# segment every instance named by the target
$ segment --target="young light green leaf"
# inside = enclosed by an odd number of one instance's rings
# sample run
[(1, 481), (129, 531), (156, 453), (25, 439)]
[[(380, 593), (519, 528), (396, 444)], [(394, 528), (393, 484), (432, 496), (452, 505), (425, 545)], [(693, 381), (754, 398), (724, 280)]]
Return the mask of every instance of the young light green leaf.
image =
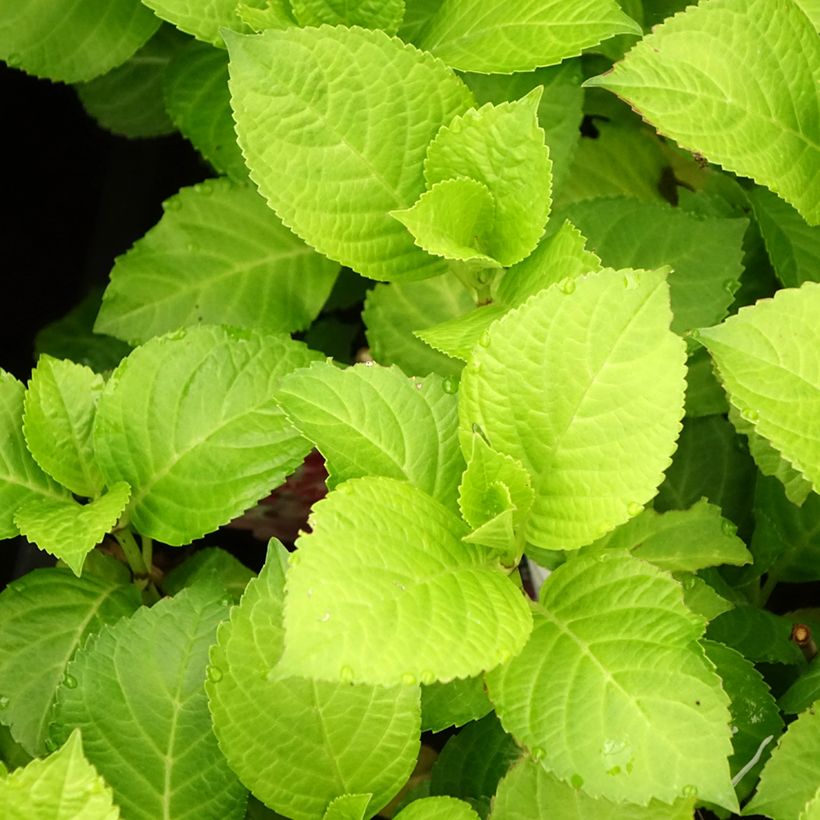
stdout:
[(681, 145), (734, 172), (765, 185), (791, 203), (811, 225), (820, 222), (820, 199), (817, 195), (817, 177), (820, 164), (820, 139), (816, 79), (820, 64), (820, 44), (812, 24), (795, 3), (782, 3), (777, 0), (710, 0), (673, 17), (641, 41), (610, 73), (588, 80), (585, 85), (604, 87), (618, 94), (659, 130)]
[(334, 799), (328, 806), (322, 820), (366, 820), (368, 806), (372, 798), (372, 794), (368, 793), (366, 794), (352, 794), (342, 795)]
[(820, 376), (817, 359), (820, 348), (820, 283), (807, 282), (798, 289), (782, 289), (771, 299), (760, 300), (755, 306), (745, 308), (718, 326), (699, 331), (697, 337), (709, 351), (717, 366), (718, 373), (732, 403), (755, 428), (755, 432), (767, 439), (778, 452), (810, 481), (815, 491), (820, 491)]
[(342, 370), (330, 363), (318, 362), (285, 378), (277, 393), (280, 404), (296, 428), (317, 447), (327, 461), (330, 488), (349, 479), (367, 476), (383, 476), (407, 481), (447, 506), (455, 506), (456, 491), (464, 465), (458, 442), (457, 404), (445, 381), (435, 375), (422, 380), (410, 380), (397, 368), (361, 365)]
[(141, 605), (138, 590), (132, 584), (124, 585), (89, 574), (77, 579), (69, 570), (50, 568), (36, 570), (9, 585), (0, 596), (0, 693), (0, 720), (10, 726), (14, 738), (32, 755), (40, 755), (46, 752), (47, 728), (55, 692), (65, 673), (68, 662), (87, 637), (99, 631), (104, 624), (112, 623), (136, 610)]
[(502, 304), (483, 304), (464, 315), (416, 332), (415, 335), (436, 350), (465, 362), (469, 360), (472, 351), (492, 323), (508, 312)]
[(0, 369), (0, 457), (0, 539), (10, 538), (20, 533), (14, 521), (14, 513), (24, 502), (45, 498), (59, 500), (71, 498), (68, 492), (38, 467), (27, 448), (23, 433), (24, 399), (25, 390), (22, 384), (11, 375)]
[(117, 820), (121, 817), (118, 807), (114, 804), (111, 789), (84, 756), (80, 732), (76, 729), (63, 746), (44, 760), (38, 759), (4, 777), (0, 775), (0, 802), (5, 820), (54, 820), (58, 818), (81, 818), (85, 820)]
[(217, 178), (183, 190), (165, 203), (162, 220), (115, 263), (95, 329), (135, 343), (197, 323), (220, 323), (272, 333), (304, 330), (315, 317), (328, 297), (340, 267), (314, 252), (286, 228), (252, 187)]
[[(192, 816), (206, 820), (233, 820), (244, 817), (246, 793), (219, 751), (211, 725), (204, 685), (209, 646), (213, 642), (218, 623), (227, 616), (227, 608), (214, 589), (187, 589), (101, 631), (77, 653), (58, 692), (52, 736), (69, 733), (75, 726), (81, 728), (86, 755), (113, 788), (116, 800), (128, 817), (147, 820), (159, 818)], [(127, 755), (123, 755), (122, 730), (129, 726)]]
[(486, 675), (490, 694), (504, 728), (560, 778), (582, 788), (589, 796), (645, 804), (652, 799), (668, 802), (697, 793), (699, 799), (736, 810), (737, 806), (726, 759), (731, 752), (728, 699), (696, 642), (703, 629), (703, 621), (684, 606), (680, 587), (671, 577), (647, 563), (622, 553), (606, 553), (596, 556), (577, 556), (551, 573), (543, 587), (531, 638), (517, 658)]
[(221, 747), (233, 769), (259, 799), (294, 820), (315, 820), (340, 794), (372, 792), (371, 809), (377, 811), (396, 794), (413, 770), (419, 748), (419, 688), (406, 686), (387, 688), (295, 678), (268, 680), (268, 672), (279, 663), (283, 647), (282, 611), (287, 554), (280, 544), (271, 541), (264, 569), (249, 585), (239, 606), (232, 611), (230, 620), (219, 629), (217, 645), (211, 649), (211, 673), (206, 684), (215, 729)]
[(820, 656), (815, 656), (812, 662), (803, 670), (801, 674), (779, 699), (779, 705), (785, 714), (796, 715), (805, 710), (820, 699)]
[(653, 800), (646, 806), (616, 802), (589, 796), (583, 789), (564, 782), (531, 758), (525, 757), (511, 769), (500, 784), (494, 800), (491, 820), (530, 820), (534, 817), (556, 820), (649, 820), (691, 820), (693, 813), (694, 797), (680, 798), (672, 805)]
[(22, 4), (4, 4), (0, 12), (0, 59), (12, 66), (39, 77), (68, 83), (85, 81), (104, 74), (125, 61), (150, 38), (159, 26), (159, 20), (138, 0), (112, 0), (95, 13), (91, 13), (85, 4), (66, 5), (62, 0), (35, 0)]
[(177, 54), (168, 67), (164, 84), (164, 100), (169, 116), (179, 130), (216, 170), (240, 182), (247, 181), (248, 171), (236, 140), (228, 87), (228, 59), (225, 51), (197, 41), (192, 41)]
[(466, 678), (455, 679), (446, 683), (434, 683), (421, 686), (422, 731), (439, 732), (450, 727), (458, 727), (483, 717), (493, 709), (487, 695), (483, 676), (474, 676)]
[(390, 34), (396, 33), (404, 15), (404, 0), (291, 0), (291, 6), (294, 15), (300, 26), (318, 26), (323, 24), (351, 26), (360, 26), (365, 28), (380, 29)]
[(684, 343), (670, 331), (669, 297), (664, 271), (604, 271), (544, 290), (491, 326), (486, 347), (479, 345), (465, 371), (460, 388), (461, 430), (465, 437), (478, 425), (494, 449), (518, 459), (532, 476), (535, 497), (526, 528), (526, 541), (544, 549), (578, 549), (637, 514), (655, 493), (675, 446), (683, 410), (684, 380)]
[(86, 555), (113, 529), (127, 505), (131, 490), (126, 482), (116, 482), (104, 494), (84, 506), (72, 499), (35, 499), (25, 503), (15, 513), (14, 520), (21, 533), (32, 543), (63, 561), (79, 577), (82, 571)]
[(479, 816), (468, 803), (453, 797), (442, 796), (438, 797), (428, 797), (416, 800), (412, 802), (395, 816), (395, 820), (480, 820)]
[(805, 662), (801, 651), (790, 639), (793, 624), (790, 619), (747, 605), (737, 607), (719, 616), (710, 623), (707, 632), (708, 639), (722, 643), (738, 651), (750, 661), (801, 665)]
[(446, 265), (417, 248), (408, 232), (388, 212), (411, 206), (424, 190), (422, 163), (428, 144), (440, 127), (472, 105), (472, 97), (462, 82), (439, 61), (376, 30), (328, 28), (269, 30), (253, 37), (229, 36), (232, 101), (240, 143), (256, 184), (287, 226), (322, 253), (373, 279), (421, 279), (445, 272)]
[(509, 658), (521, 648), (531, 628), (531, 617), (525, 598), (486, 551), (461, 542), (467, 530), (455, 515), (413, 486), (392, 479), (373, 477), (349, 480), (316, 505), (310, 520), (312, 533), (302, 537), (288, 576), (284, 619), (287, 645), (280, 665), (282, 672), (335, 681), (342, 679), (380, 684), (444, 681), (477, 674)]
[(238, 602), (250, 580), (254, 577), (254, 573), (230, 553), (225, 550), (213, 547), (208, 547), (200, 550), (165, 575), (162, 581), (162, 590), (169, 595), (174, 595), (184, 588), (205, 583), (219, 584)]
[(760, 813), (776, 820), (790, 820), (796, 817), (814, 797), (817, 784), (820, 780), (820, 709), (815, 705), (807, 709), (789, 727), (778, 743), (762, 773), (756, 794), (752, 800), (744, 809), (744, 814)]
[(133, 489), (128, 512), (137, 531), (173, 546), (186, 543), (221, 526), (269, 493), (302, 461), (310, 446), (289, 424), (273, 395), (281, 377), (319, 357), (300, 344), (282, 336), (263, 336), (255, 332), (226, 329), (216, 326), (201, 326), (157, 338), (136, 349), (114, 372), (101, 398), (94, 427), (95, 450), (107, 482), (127, 481)]
[(537, 4), (500, 4), (487, 0), (444, 0), (420, 36), (420, 46), (436, 55), (449, 65), (461, 70), (492, 74), (529, 71), (539, 67), (557, 64), (610, 37), (622, 33), (641, 33), (640, 27), (624, 13), (614, 0), (578, 0), (570, 7), (562, 0), (545, 0)]
[(222, 30), (244, 31), (248, 30), (237, 12), (238, 0), (141, 0), (159, 17), (175, 26), (182, 31), (192, 35), (199, 40), (221, 47), (223, 46)]

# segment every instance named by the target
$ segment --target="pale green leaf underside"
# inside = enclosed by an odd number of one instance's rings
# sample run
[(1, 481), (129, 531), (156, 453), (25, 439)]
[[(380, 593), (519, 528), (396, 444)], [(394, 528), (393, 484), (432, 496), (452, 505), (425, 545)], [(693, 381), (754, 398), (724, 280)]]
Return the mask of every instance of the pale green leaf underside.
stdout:
[(88, 368), (70, 361), (41, 356), (31, 375), (24, 403), (23, 430), (28, 448), (42, 469), (74, 493), (88, 497), (98, 496), (106, 482), (93, 456), (92, 429), (98, 401), (104, 386), (104, 378)]
[(445, 0), (420, 34), (420, 46), (459, 70), (487, 73), (506, 73), (532, 70), (538, 67), (556, 64), (609, 37), (623, 33), (641, 34), (640, 26), (625, 15), (614, 0), (577, 0), (570, 5), (564, 0), (543, 0), (539, 2), (497, 3), (492, 0)]
[(733, 809), (737, 806), (726, 759), (731, 752), (728, 701), (696, 641), (703, 629), (703, 621), (684, 606), (680, 586), (669, 576), (646, 563), (623, 553), (607, 553), (597, 556), (579, 556), (554, 571), (544, 584), (531, 638), (519, 656), (487, 676), (490, 695), (503, 726), (561, 779), (579, 784), (591, 796), (646, 804), (652, 798), (671, 803), (694, 786), (700, 799)]
[(372, 792), (371, 809), (378, 810), (398, 791), (413, 770), (419, 746), (419, 688), (410, 686), (387, 688), (293, 678), (268, 681), (268, 672), (278, 664), (283, 648), (282, 608), (287, 552), (273, 541), (260, 576), (249, 584), (241, 602), (218, 632), (218, 643), (211, 651), (211, 673), (206, 685), (215, 729), (222, 751), (244, 784), (263, 802), (294, 820), (316, 820), (336, 797), (350, 793)]
[(222, 47), (223, 41), (220, 31), (224, 28), (239, 31), (247, 31), (246, 27), (237, 13), (238, 0), (141, 0), (144, 4), (154, 11), (157, 16), (198, 39)]
[(290, 338), (204, 325), (151, 340), (130, 354), (112, 375), (99, 404), (93, 435), (99, 463), (108, 482), (125, 481), (132, 487), (129, 518), (139, 532), (169, 544), (182, 545), (228, 522), (278, 486), (306, 455), (310, 446), (290, 425), (275, 400), (275, 388), (286, 373), (308, 364), (318, 356)]
[(465, 85), (439, 61), (378, 31), (323, 27), (316, 29), (270, 30), (253, 37), (232, 36), (229, 40), (232, 103), (240, 142), (255, 183), (285, 223), (320, 252), (373, 279), (419, 279), (443, 273), (445, 264), (416, 248), (408, 231), (388, 213), (411, 206), (424, 190), (422, 163), (428, 145), (440, 127), (471, 106), (472, 98)]
[(41, 569), (32, 572), (9, 586), (0, 596), (0, 618), (4, 626), (0, 638), (0, 696), (9, 700), (2, 714), (2, 722), (10, 726), (14, 738), (32, 755), (43, 755), (54, 694), (76, 649), (82, 645), (88, 635), (100, 630), (102, 626), (132, 613), (140, 604), (139, 593), (134, 585), (122, 586), (89, 574), (79, 579), (66, 569)]
[(301, 26), (318, 26), (322, 24), (354, 26), (383, 30), (390, 34), (394, 34), (401, 24), (405, 8), (404, 0), (291, 0), (290, 4), (295, 18)]
[(165, 203), (162, 220), (115, 263), (94, 330), (137, 343), (179, 328), (203, 323), (219, 323), (276, 333), (304, 330), (316, 316), (329, 295), (339, 266), (318, 254), (289, 232), (252, 187), (218, 178), (183, 190)]
[(417, 337), (436, 350), (465, 362), (469, 360), (472, 350), (493, 322), (505, 315), (506, 309), (502, 304), (486, 304), (478, 307), (462, 316), (416, 332)]
[(460, 410), (462, 435), (468, 435), (477, 423), (494, 449), (518, 459), (532, 476), (535, 497), (526, 528), (526, 541), (545, 549), (575, 549), (590, 543), (637, 513), (656, 492), (675, 446), (683, 410), (684, 380), (684, 343), (670, 331), (669, 294), (663, 271), (603, 271), (544, 290), (491, 326), (487, 346), (477, 345), (461, 381)]
[(5, 371), (0, 370), (0, 456), (0, 540), (20, 534), (14, 520), (14, 511), (26, 501), (46, 498), (58, 500), (71, 498), (68, 492), (40, 469), (27, 448), (23, 433), (24, 398), (25, 390), (22, 384)]
[(31, 542), (65, 562), (77, 576), (81, 574), (86, 555), (113, 529), (129, 500), (130, 488), (126, 482), (117, 482), (102, 496), (84, 505), (73, 500), (37, 499), (27, 502), (15, 512), (15, 521), (21, 533)]
[(787, 461), (810, 481), (815, 491), (820, 490), (820, 283), (807, 282), (798, 289), (782, 289), (771, 299), (760, 300), (755, 306), (745, 308), (719, 326), (701, 330), (697, 336), (707, 348), (716, 364), (720, 378), (732, 402), (746, 420), (753, 424), (755, 432), (767, 440)]
[(521, 593), (484, 550), (460, 541), (467, 531), (459, 519), (420, 490), (389, 478), (365, 478), (348, 481), (315, 506), (310, 521), (312, 533), (301, 538), (287, 579), (285, 613), (286, 646), (282, 661), (283, 671), (328, 680), (345, 679), (383, 684), (443, 681), (473, 675), (493, 667), (518, 652), (532, 626), (529, 608)]
[(0, 802), (5, 820), (68, 820), (75, 817), (84, 820), (118, 820), (120, 813), (118, 807), (114, 805), (111, 789), (84, 756), (80, 732), (75, 730), (61, 748), (44, 760), (38, 759), (4, 777), (0, 775)]
[(159, 25), (159, 20), (137, 0), (111, 0), (92, 10), (84, 0), (28, 0), (22, 3), (4, 3), (0, 12), (0, 59), (35, 76), (63, 82), (80, 82), (99, 76), (125, 61), (151, 37)]
[(395, 816), (396, 820), (479, 820), (479, 816), (467, 802), (453, 797), (443, 796), (436, 796), (419, 799), (412, 802)]
[[(164, 600), (104, 629), (78, 651), (57, 694), (56, 720), (63, 731), (81, 728), (86, 755), (113, 788), (116, 800), (128, 817), (143, 820), (191, 817), (203, 820), (237, 820), (245, 815), (245, 791), (220, 753), (211, 726), (204, 686), (208, 649), (213, 641), (218, 623), (227, 616), (227, 607), (216, 598), (214, 589), (189, 590)], [(127, 726), (127, 741), (122, 735)]]
[(779, 0), (710, 0), (675, 16), (642, 40), (610, 73), (590, 80), (586, 84), (605, 87), (624, 98), (663, 134), (715, 163), (767, 186), (791, 203), (811, 225), (820, 222), (820, 197), (817, 184), (820, 165), (820, 107), (816, 87), (820, 66), (820, 44), (813, 26), (796, 4)]
[(457, 488), (464, 465), (458, 442), (456, 397), (445, 390), (445, 384), (437, 375), (421, 380), (410, 380), (397, 368), (361, 365), (342, 370), (329, 363), (318, 362), (285, 378), (278, 392), (279, 401), (293, 424), (326, 458), (332, 487), (349, 479), (367, 476), (382, 476), (407, 481), (447, 506), (454, 506)]

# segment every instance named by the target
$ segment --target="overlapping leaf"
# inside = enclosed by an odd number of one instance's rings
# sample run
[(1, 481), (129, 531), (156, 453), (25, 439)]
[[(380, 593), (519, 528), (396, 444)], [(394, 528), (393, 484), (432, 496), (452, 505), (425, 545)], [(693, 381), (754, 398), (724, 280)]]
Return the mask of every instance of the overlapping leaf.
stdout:
[(223, 41), (220, 31), (224, 29), (243, 31), (247, 30), (238, 13), (238, 0), (142, 0), (157, 16), (198, 39), (222, 47)]
[(436, 683), (421, 686), (422, 731), (438, 732), (453, 726), (458, 727), (483, 717), (493, 709), (487, 696), (483, 676), (474, 676), (466, 678), (455, 679), (446, 683)]
[(301, 26), (318, 26), (322, 24), (356, 26), (383, 30), (391, 34), (397, 31), (404, 15), (404, 0), (340, 0), (291, 0), (291, 5), (294, 16)]
[(413, 801), (395, 816), (396, 820), (479, 820), (479, 815), (465, 802), (456, 798), (443, 796), (441, 797), (427, 797)]

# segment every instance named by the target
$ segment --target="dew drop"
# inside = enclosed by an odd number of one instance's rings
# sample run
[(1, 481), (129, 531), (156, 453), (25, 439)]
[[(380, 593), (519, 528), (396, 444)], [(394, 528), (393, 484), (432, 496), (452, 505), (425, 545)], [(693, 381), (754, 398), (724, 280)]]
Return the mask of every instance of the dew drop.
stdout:
[(630, 517), (634, 517), (640, 514), (644, 510), (643, 505), (636, 502), (630, 502), (627, 506), (627, 511)]
[(66, 688), (70, 689), (74, 689), (78, 687), (78, 682), (76, 678), (70, 674), (66, 674), (63, 680), (63, 684)]
[(413, 383), (415, 388), (419, 390), (423, 389), (424, 384), (420, 381), (414, 381)]
[(541, 747), (535, 746), (530, 751), (530, 756), (533, 761), (537, 762), (543, 759), (545, 755), (545, 750)]
[(341, 667), (340, 674), (340, 678), (343, 683), (349, 683), (353, 681), (354, 675), (353, 669), (349, 666), (345, 665)]
[(210, 665), (207, 670), (207, 675), (209, 680), (213, 682), (219, 682), (223, 677), (223, 673), (221, 669), (216, 666)]
[(741, 416), (746, 420), (752, 423), (756, 423), (759, 419), (759, 412), (753, 409), (749, 409), (742, 411)]
[(324, 623), (328, 622), (331, 618), (331, 613), (329, 612), (325, 612), (318, 620), (323, 623)]
[(46, 750), (50, 753), (54, 752), (58, 748), (56, 742), (49, 737), (47, 737), (44, 742)]
[(722, 531), (727, 535), (735, 535), (737, 530), (736, 525), (732, 522), (726, 519), (723, 519), (721, 525)]
[(571, 294), (575, 291), (576, 285), (575, 280), (571, 278), (567, 278), (562, 280), (559, 286), (561, 292), (567, 295)]
[(606, 774), (610, 776), (615, 776), (621, 773), (621, 767), (617, 765), (606, 771)]
[(583, 777), (580, 774), (576, 773), (571, 776), (570, 781), (571, 786), (576, 789), (581, 789), (584, 783)]
[(406, 673), (401, 676), (401, 682), (405, 685), (410, 686), (416, 684), (416, 677), (411, 673)]
[(489, 347), (490, 343), (491, 343), (491, 339), (489, 331), (484, 331), (481, 335), (479, 339), (479, 344), (483, 347)]
[(689, 797), (693, 798), (698, 796), (698, 792), (697, 786), (693, 785), (685, 785), (682, 790), (682, 795), (685, 797)]
[(4, 710), (8, 708), (10, 700), (7, 696), (0, 696), (0, 710)]
[(458, 384), (456, 380), (451, 377), (449, 377), (444, 380), (443, 387), (444, 391), (449, 394), (455, 394), (458, 388)]
[(739, 730), (737, 726), (735, 725), (730, 726), (731, 732), (732, 735), (737, 734)]

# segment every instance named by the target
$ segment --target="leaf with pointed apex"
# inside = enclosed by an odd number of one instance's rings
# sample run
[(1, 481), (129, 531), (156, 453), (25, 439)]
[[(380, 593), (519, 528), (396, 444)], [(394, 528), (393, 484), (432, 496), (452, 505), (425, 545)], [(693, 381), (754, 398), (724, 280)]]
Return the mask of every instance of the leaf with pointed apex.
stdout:
[(0, 470), (0, 539), (10, 538), (20, 533), (14, 521), (14, 514), (17, 508), (28, 501), (43, 499), (61, 500), (70, 498), (68, 491), (57, 483), (38, 466), (27, 448), (23, 432), (24, 404), (25, 387), (11, 375), (0, 369)]
[(779, 699), (779, 705), (784, 713), (793, 715), (802, 712), (820, 699), (820, 656), (815, 656), (811, 663), (803, 670), (801, 674)]
[(223, 39), (221, 33), (223, 29), (243, 32), (248, 30), (237, 12), (237, 0), (141, 0), (160, 18), (202, 41), (223, 48)]
[(220, 323), (272, 333), (302, 331), (312, 322), (328, 297), (340, 267), (318, 254), (296, 237), (281, 222), (252, 187), (217, 178), (183, 190), (165, 203), (162, 220), (116, 261), (95, 327), (97, 331), (137, 343), (183, 327), (204, 323)]
[(735, 525), (722, 517), (719, 508), (702, 499), (689, 509), (659, 513), (650, 508), (590, 546), (589, 550), (606, 549), (627, 549), (640, 558), (668, 571), (696, 571), (703, 568), (725, 564), (740, 565), (750, 563), (752, 558), (743, 541), (737, 537)]
[(301, 678), (270, 680), (268, 674), (279, 662), (283, 647), (282, 611), (287, 553), (279, 543), (271, 540), (265, 565), (257, 578), (250, 583), (238, 608), (233, 609), (229, 621), (219, 628), (217, 644), (211, 650), (211, 666), (223, 674), (211, 674), (206, 684), (214, 726), (222, 749), (233, 769), (260, 800), (294, 820), (315, 820), (337, 796), (369, 790), (373, 796), (369, 807), (376, 812), (396, 794), (411, 774), (419, 749), (419, 688), (410, 686), (388, 688), (317, 681)]
[(310, 446), (287, 421), (273, 394), (283, 376), (319, 357), (301, 344), (286, 337), (205, 325), (151, 340), (130, 354), (112, 375), (100, 400), (94, 428), (94, 441), (99, 464), (108, 482), (127, 481), (133, 489), (128, 512), (136, 529), (142, 534), (172, 545), (182, 545), (228, 522), (278, 486), (303, 460)]
[(324, 28), (269, 30), (252, 37), (229, 36), (231, 93), (239, 140), (254, 179), (271, 206), (294, 232), (324, 254), (373, 279), (421, 279), (445, 272), (446, 264), (417, 248), (407, 230), (388, 213), (411, 206), (425, 189), (422, 163), (429, 143), (441, 126), (473, 104), (468, 88), (439, 61), (377, 30)]
[(801, 651), (790, 638), (793, 624), (790, 619), (749, 605), (736, 607), (713, 620), (708, 627), (707, 634), (709, 639), (723, 643), (739, 652), (750, 661), (801, 665), (805, 662)]
[[(58, 692), (52, 734), (68, 733), (75, 727), (81, 728), (86, 755), (112, 787), (117, 802), (128, 817), (143, 820), (191, 815), (204, 820), (236, 820), (244, 816), (246, 793), (219, 751), (211, 724), (204, 684), (209, 647), (214, 639), (217, 626), (227, 615), (227, 606), (219, 600), (218, 588), (185, 589), (175, 597), (163, 599), (150, 608), (141, 608), (132, 616), (104, 629), (78, 651), (68, 668), (68, 674)], [(128, 727), (128, 754), (123, 756), (122, 727)]]
[(530, 611), (524, 597), (485, 550), (461, 542), (467, 530), (459, 518), (417, 488), (394, 479), (372, 477), (349, 480), (315, 505), (310, 521), (312, 532), (302, 538), (288, 576), (284, 618), (286, 637), (282, 674), (298, 674), (325, 680), (347, 679), (385, 685), (418, 681), (425, 683), (473, 675), (495, 666), (520, 650), (531, 628)]
[(63, 746), (44, 760), (38, 759), (4, 777), (0, 775), (0, 802), (5, 820), (54, 820), (58, 818), (81, 818), (85, 820), (117, 820), (121, 817), (118, 807), (114, 804), (111, 789), (84, 756), (80, 732), (76, 729)]
[(525, 649), (509, 663), (487, 674), (488, 688), (503, 726), (561, 779), (581, 784), (589, 796), (645, 804), (652, 798), (671, 803), (697, 783), (699, 799), (737, 810), (726, 758), (731, 753), (728, 702), (718, 679), (696, 642), (705, 623), (684, 606), (680, 587), (668, 574), (623, 552), (594, 556), (577, 556), (552, 572), (542, 588), (540, 605), (535, 608), (535, 626)]
[(366, 820), (368, 806), (372, 798), (372, 794), (369, 793), (365, 794), (352, 794), (342, 795), (332, 800), (324, 814), (323, 820)]
[(670, 331), (669, 294), (663, 271), (603, 271), (545, 289), (490, 327), (488, 347), (477, 346), (462, 378), (460, 390), (461, 431), (466, 437), (477, 423), (494, 449), (520, 460), (532, 477), (535, 497), (525, 529), (526, 541), (544, 549), (575, 549), (590, 543), (637, 513), (656, 491), (674, 448), (683, 412), (685, 344)]
[(383, 30), (389, 34), (395, 34), (398, 29), (404, 15), (404, 0), (291, 0), (291, 7), (294, 15), (300, 26), (318, 26), (322, 24), (352, 26)]
[(127, 505), (130, 495), (130, 488), (126, 482), (117, 482), (101, 496), (84, 505), (72, 499), (35, 499), (24, 504), (15, 512), (15, 522), (20, 532), (30, 542), (61, 560), (71, 568), (75, 575), (80, 576), (86, 556), (114, 527)]
[(181, 589), (191, 586), (208, 583), (221, 585), (235, 601), (239, 601), (249, 581), (254, 577), (254, 573), (226, 550), (213, 547), (207, 547), (197, 552), (165, 575), (162, 581), (162, 590), (168, 595), (176, 595)]
[(496, 3), (491, 0), (444, 0), (421, 34), (419, 45), (457, 69), (490, 74), (529, 71), (539, 67), (557, 64), (610, 37), (622, 33), (641, 33), (640, 27), (624, 13), (614, 0), (578, 0), (568, 8), (565, 0), (544, 0), (538, 3)]
[(534, 817), (556, 820), (659, 820), (692, 820), (695, 799), (691, 797), (678, 799), (673, 806), (653, 799), (647, 806), (628, 804), (591, 797), (583, 789), (562, 781), (532, 759), (525, 757), (511, 768), (500, 784), (494, 800), (491, 820), (530, 820)]
[(782, 3), (777, 0), (712, 0), (673, 17), (644, 38), (610, 73), (588, 80), (584, 85), (604, 87), (618, 94), (662, 133), (686, 148), (740, 175), (751, 177), (789, 201), (811, 225), (820, 222), (820, 199), (817, 195), (820, 143), (816, 81), (820, 65), (820, 42), (811, 23), (795, 3)]
[(0, 60), (37, 77), (69, 83), (85, 81), (104, 74), (124, 62), (150, 38), (159, 26), (159, 20), (137, 0), (112, 0), (93, 12), (83, 3), (66, 4), (63, 0), (29, 0), (31, 2), (4, 4), (0, 12)]
[(756, 794), (744, 808), (744, 814), (762, 814), (775, 820), (791, 820), (797, 816), (810, 800), (814, 798), (817, 785), (820, 780), (820, 708), (816, 703), (800, 715), (796, 721), (791, 723), (774, 750), (761, 775)]
[(2, 721), (10, 726), (14, 738), (32, 755), (40, 755), (46, 752), (47, 727), (55, 691), (63, 678), (69, 661), (88, 636), (99, 631), (104, 624), (112, 623), (131, 613), (140, 606), (139, 592), (133, 584), (122, 585), (117, 582), (87, 574), (78, 579), (67, 569), (37, 569), (9, 585), (0, 595), (0, 695), (7, 704), (2, 713)]
[(773, 298), (760, 300), (753, 306), (745, 308), (718, 326), (698, 331), (697, 337), (708, 350), (716, 364), (719, 376), (733, 405), (778, 452), (810, 481), (815, 491), (820, 492), (820, 357), (820, 283), (807, 282), (799, 288), (778, 291)]
[(743, 257), (742, 241), (749, 223), (744, 219), (702, 219), (664, 203), (651, 203), (623, 197), (588, 200), (574, 204), (565, 213), (586, 238), (588, 247), (599, 256), (604, 264), (616, 268), (654, 268), (667, 265), (672, 268), (669, 280), (673, 316), (672, 329), (679, 333), (718, 322), (725, 317), (739, 286)]
[(472, 350), (492, 323), (506, 313), (506, 308), (499, 304), (485, 304), (464, 315), (416, 332), (415, 335), (436, 350), (463, 361), (468, 361)]
[(438, 797), (426, 797), (413, 801), (395, 816), (395, 820), (480, 820), (479, 816), (468, 803), (453, 797), (440, 796)]
[(689, 610), (710, 622), (720, 615), (731, 610), (734, 605), (721, 595), (703, 579), (697, 575), (681, 572), (673, 575), (681, 583), (683, 590), (684, 602)]
[(422, 380), (410, 380), (397, 368), (360, 365), (342, 371), (330, 363), (319, 362), (285, 377), (277, 393), (279, 402), (296, 428), (315, 445), (327, 461), (330, 488), (349, 479), (367, 476), (383, 476), (407, 481), (447, 506), (455, 506), (457, 488), (464, 465), (459, 447), (456, 397), (448, 392), (442, 379), (434, 375)]
[(164, 84), (164, 100), (169, 116), (179, 130), (217, 171), (241, 182), (247, 181), (248, 171), (236, 140), (228, 87), (228, 58), (225, 51), (197, 41), (192, 41), (177, 54), (168, 67)]
[(446, 683), (435, 683), (421, 686), (422, 731), (439, 732), (450, 727), (458, 727), (483, 717), (493, 709), (487, 696), (483, 676), (475, 676), (466, 678), (455, 679)]

